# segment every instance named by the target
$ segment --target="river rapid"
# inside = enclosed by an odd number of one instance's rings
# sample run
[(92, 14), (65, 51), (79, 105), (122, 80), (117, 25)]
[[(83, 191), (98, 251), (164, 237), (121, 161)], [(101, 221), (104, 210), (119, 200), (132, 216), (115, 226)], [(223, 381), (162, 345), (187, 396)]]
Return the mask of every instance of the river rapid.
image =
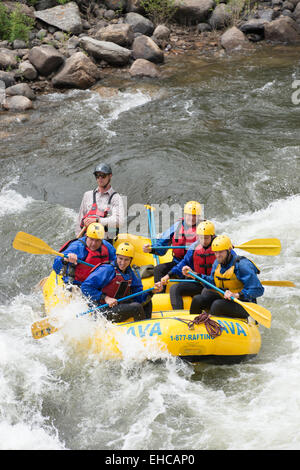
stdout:
[[(114, 77), (104, 79), (100, 85), (116, 87), (117, 91), (108, 99), (93, 91), (71, 91), (40, 96), (33, 110), (23, 115), (1, 113), (0, 118), (1, 153), (0, 194), (1, 265), (0, 273), (0, 449), (50, 449), (157, 450), (250, 449), (275, 450), (300, 449), (300, 374), (299, 370), (300, 354), (300, 239), (300, 151), (299, 130), (300, 104), (293, 104), (293, 81), (300, 79), (299, 48), (278, 47), (258, 49), (255, 53), (219, 58), (199, 56), (184, 56), (166, 60), (163, 78), (154, 82), (146, 80), (137, 82)], [(18, 231), (28, 232), (44, 240), (56, 250), (67, 240), (74, 236), (74, 223), (83, 192), (95, 186), (92, 171), (95, 164), (103, 160), (110, 162), (113, 168), (113, 187), (127, 197), (128, 208), (136, 204), (183, 204), (189, 200), (199, 200), (205, 207), (205, 217), (214, 221), (218, 233), (227, 233), (237, 245), (255, 238), (278, 237), (282, 244), (282, 252), (278, 257), (250, 256), (261, 268), (261, 280), (292, 280), (298, 288), (265, 287), (265, 294), (258, 302), (272, 312), (271, 329), (261, 327), (262, 347), (258, 356), (250, 361), (235, 365), (189, 364), (154, 351), (141, 354), (134, 343), (126, 345), (123, 361), (106, 362), (91, 354), (78, 354), (59, 332), (37, 341), (31, 337), (30, 326), (43, 310), (42, 293), (36, 286), (51, 270), (53, 256), (32, 255), (14, 250), (11, 243)], [(82, 304), (71, 308), (83, 309)]]

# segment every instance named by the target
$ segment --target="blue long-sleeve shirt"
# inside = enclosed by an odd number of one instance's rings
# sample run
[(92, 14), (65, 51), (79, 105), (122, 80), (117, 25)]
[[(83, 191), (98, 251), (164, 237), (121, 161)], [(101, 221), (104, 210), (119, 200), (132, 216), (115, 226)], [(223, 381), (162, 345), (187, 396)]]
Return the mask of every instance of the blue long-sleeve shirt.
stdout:
[[(162, 247), (160, 248), (152, 249), (152, 253), (157, 255), (160, 256), (164, 256), (166, 253), (168, 249), (163, 247), (166, 247), (172, 244), (172, 238), (179, 226), (182, 222), (181, 220), (178, 220), (162, 234), (160, 238), (153, 240), (153, 244), (156, 246)], [(178, 262), (180, 261), (180, 258), (174, 257), (173, 256), (173, 261)]]
[(194, 269), (194, 264), (193, 260), (194, 252), (199, 243), (199, 241), (197, 241), (192, 244), (182, 260), (178, 262), (178, 264), (171, 269), (169, 273), (168, 273), (171, 278), (172, 275), (176, 275), (181, 278), (184, 278), (184, 275), (182, 273), (182, 268), (185, 266), (189, 266), (193, 271)]
[[(78, 259), (84, 261), (88, 254), (88, 252), (85, 245), (87, 236), (81, 238), (73, 241), (63, 252), (64, 255), (68, 255), (70, 253), (76, 254)], [(101, 241), (105, 247), (107, 247), (109, 255), (109, 262), (115, 261), (116, 257), (116, 250), (110, 243), (105, 240)], [(54, 271), (59, 274), (63, 266), (63, 257), (57, 256), (54, 261), (53, 266)], [(69, 272), (69, 263), (66, 270), (66, 274), (63, 278), (64, 282), (69, 282), (68, 270)], [(76, 284), (80, 284), (79, 282), (75, 281)]]
[[(264, 288), (261, 284), (257, 276), (258, 270), (251, 261), (246, 258), (242, 257), (239, 262), (236, 263), (235, 268), (235, 275), (244, 285), (243, 289), (241, 290), (242, 298), (241, 300), (249, 301), (251, 302), (264, 294)], [(200, 276), (215, 286), (214, 277), (214, 273), (219, 263), (216, 259), (213, 265), (211, 273), (210, 275), (202, 275)], [(232, 257), (228, 264), (224, 265), (221, 265), (220, 273), (222, 274), (226, 271), (233, 265), (237, 255), (232, 249), (231, 251)]]
[[(116, 274), (115, 270), (116, 262), (115, 260), (112, 264), (104, 264), (95, 269), (82, 284), (81, 287), (82, 293), (95, 303), (99, 303), (103, 294), (102, 289), (111, 282), (114, 278)], [(126, 280), (132, 279), (131, 288), (131, 293), (134, 294), (143, 290), (141, 278), (137, 275), (129, 265), (126, 270), (122, 275), (125, 281)], [(148, 296), (148, 293), (142, 293), (141, 291), (141, 295), (136, 296), (131, 300), (141, 303), (145, 302)]]

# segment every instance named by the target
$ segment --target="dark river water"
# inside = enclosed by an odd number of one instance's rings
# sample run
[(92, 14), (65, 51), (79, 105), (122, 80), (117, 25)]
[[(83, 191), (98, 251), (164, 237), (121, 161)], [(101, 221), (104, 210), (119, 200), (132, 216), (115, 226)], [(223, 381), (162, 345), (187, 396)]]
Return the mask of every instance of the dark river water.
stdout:
[(278, 237), (282, 244), (282, 253), (276, 257), (250, 256), (262, 269), (261, 279), (300, 281), (300, 145), (299, 134), (300, 112), (294, 81), (300, 80), (299, 48), (276, 47), (259, 49), (254, 53), (229, 57), (182, 56), (165, 61), (162, 79), (135, 81), (117, 76), (103, 79), (100, 86), (110, 87), (109, 97), (99, 90), (73, 91), (40, 96), (35, 103), (35, 109), (25, 114), (0, 113), (0, 229), (1, 233), (0, 300), (0, 449), (300, 449), (299, 419), (300, 303), (299, 288), (266, 287), (260, 303), (272, 312), (271, 329), (261, 327), (262, 349), (256, 358), (244, 364), (227, 366), (187, 364), (170, 357), (158, 362), (154, 352), (151, 362), (129, 350), (120, 362), (102, 362), (94, 355), (82, 356), (65, 343), (59, 333), (36, 342), (30, 334), (30, 325), (41, 313), (43, 300), (36, 284), (51, 271), (53, 257), (26, 254), (12, 249), (12, 241), (19, 230), (36, 235), (56, 249), (74, 234), (74, 223), (83, 192), (94, 187), (93, 168), (100, 161), (109, 162), (113, 168), (113, 185), (126, 199), (127, 209), (143, 207), (145, 203), (183, 206), (187, 200), (198, 200), (203, 204), (206, 217), (214, 221), (218, 232), (230, 235), (236, 244), (256, 238)]

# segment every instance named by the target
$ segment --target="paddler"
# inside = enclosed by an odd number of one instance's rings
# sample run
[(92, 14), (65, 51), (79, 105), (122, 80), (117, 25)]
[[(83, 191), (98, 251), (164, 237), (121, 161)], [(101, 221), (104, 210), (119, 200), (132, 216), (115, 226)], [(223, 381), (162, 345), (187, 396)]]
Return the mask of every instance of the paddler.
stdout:
[(225, 235), (215, 237), (211, 247), (216, 257), (210, 275), (201, 274), (201, 277), (217, 287), (225, 291), (224, 298), (216, 291), (212, 289), (204, 288), (200, 294), (193, 297), (190, 309), (190, 314), (199, 314), (203, 309), (213, 315), (243, 318), (247, 318), (248, 314), (244, 308), (238, 303), (230, 301), (231, 296), (244, 302), (249, 302), (256, 303), (256, 298), (263, 295), (264, 289), (258, 278), (259, 270), (255, 264), (245, 257), (239, 256), (234, 252), (232, 243), (229, 237)]
[[(69, 283), (79, 285), (87, 278), (93, 268), (95, 266), (102, 263), (114, 261), (116, 257), (116, 250), (108, 241), (104, 240), (105, 233), (104, 228), (100, 223), (96, 223), (94, 222), (87, 227), (86, 233), (83, 237), (67, 242), (59, 251), (63, 253), (66, 257), (64, 258), (57, 256), (54, 261), (53, 266), (54, 271), (58, 274), (63, 270), (63, 279), (65, 283)], [(92, 266), (88, 266), (78, 262), (78, 260), (84, 261), (94, 266)]]
[[(161, 279), (161, 284), (166, 285), (170, 278), (183, 278), (187, 276), (187, 272), (191, 271), (199, 275), (203, 274), (210, 275), (213, 264), (216, 258), (215, 254), (212, 250), (211, 245), (215, 237), (215, 226), (211, 221), (207, 220), (199, 223), (197, 227), (196, 232), (198, 239), (190, 248), (182, 260), (176, 265)], [(194, 296), (201, 293), (203, 289), (203, 285), (198, 282), (186, 282), (182, 281), (172, 285), (170, 289), (170, 298), (173, 309), (175, 310), (184, 308), (182, 296)]]
[[(151, 298), (154, 293), (142, 293), (143, 287), (139, 273), (130, 267), (134, 254), (134, 248), (132, 244), (125, 242), (117, 246), (116, 255), (116, 260), (111, 263), (101, 265), (95, 268), (81, 286), (82, 293), (92, 302), (97, 305), (108, 304), (108, 308), (102, 310), (104, 316), (110, 321), (117, 322), (122, 322), (133, 316), (135, 321), (151, 318), (152, 308), (152, 303)], [(118, 299), (140, 292), (141, 295), (120, 303), (119, 304)], [(159, 282), (155, 287), (156, 292), (162, 289)]]
[(87, 227), (94, 222), (99, 222), (105, 227), (105, 238), (109, 241), (113, 241), (119, 231), (119, 227), (124, 223), (124, 208), (122, 199), (119, 193), (114, 190), (111, 185), (112, 174), (112, 170), (110, 165), (106, 163), (99, 163), (95, 168), (93, 173), (97, 182), (97, 187), (96, 189), (85, 192), (82, 200), (76, 224), (75, 233), (78, 234), (84, 226)]
[[(196, 201), (188, 201), (184, 207), (184, 217), (176, 221), (169, 229), (165, 231), (159, 239), (155, 240), (155, 246), (161, 246), (161, 248), (152, 249), (150, 244), (145, 244), (142, 250), (146, 253), (152, 253), (161, 256), (166, 254), (168, 245), (175, 246), (186, 246), (191, 245), (197, 240), (196, 227), (200, 221), (202, 210), (200, 203)], [(183, 259), (187, 251), (185, 248), (175, 248), (173, 251), (173, 258), (171, 262), (163, 263), (154, 267), (154, 281), (155, 283), (160, 281), (162, 277), (169, 273), (169, 271)]]

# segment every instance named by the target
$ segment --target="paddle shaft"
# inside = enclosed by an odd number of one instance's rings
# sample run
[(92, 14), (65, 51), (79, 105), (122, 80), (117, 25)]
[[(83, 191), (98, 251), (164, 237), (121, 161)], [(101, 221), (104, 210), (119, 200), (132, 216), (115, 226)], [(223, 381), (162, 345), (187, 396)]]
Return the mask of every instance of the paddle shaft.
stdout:
[[(141, 295), (142, 293), (146, 293), (151, 291), (155, 289), (155, 287), (153, 287), (146, 290), (140, 291), (136, 293), (124, 297), (120, 299), (115, 299), (119, 302)], [(80, 317), (93, 312), (98, 309), (109, 307), (109, 304), (104, 304), (88, 310), (79, 314), (77, 314), (77, 317)]]
[[(264, 285), (268, 286), (287, 287), (296, 287), (296, 285), (291, 281), (261, 281), (261, 284)], [(195, 283), (199, 282), (197, 280), (189, 279), (169, 279), (168, 283), (169, 282), (190, 282)]]
[[(197, 279), (202, 283), (203, 283), (217, 291), (223, 295), (224, 295), (225, 292), (221, 289), (210, 283), (204, 279), (198, 276), (190, 271), (188, 273), (190, 274)], [(229, 298), (234, 301), (239, 300), (232, 296)]]
[[(151, 245), (153, 245), (154, 241), (156, 238), (156, 233), (154, 220), (153, 215), (153, 208), (149, 205), (145, 205), (146, 210), (147, 212), (148, 220), (148, 224), (151, 241)], [(157, 265), (160, 264), (159, 256), (157, 254), (153, 254), (154, 258), (156, 261)]]

